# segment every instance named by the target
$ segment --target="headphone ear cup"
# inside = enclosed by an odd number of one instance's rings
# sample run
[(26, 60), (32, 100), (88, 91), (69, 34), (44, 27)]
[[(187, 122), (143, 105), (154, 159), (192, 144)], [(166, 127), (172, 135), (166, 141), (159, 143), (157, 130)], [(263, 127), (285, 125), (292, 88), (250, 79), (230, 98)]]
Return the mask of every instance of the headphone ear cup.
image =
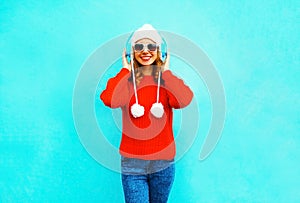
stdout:
[(163, 62), (165, 62), (167, 54), (167, 44), (164, 38), (162, 36), (162, 42), (160, 46), (161, 57), (160, 55), (160, 57)]
[(126, 51), (126, 55), (125, 55), (128, 63), (130, 64), (131, 59), (130, 52), (127, 52), (127, 48)]
[(160, 57), (163, 62), (165, 62), (167, 55), (167, 53), (166, 52), (162, 52), (161, 55), (161, 57)]

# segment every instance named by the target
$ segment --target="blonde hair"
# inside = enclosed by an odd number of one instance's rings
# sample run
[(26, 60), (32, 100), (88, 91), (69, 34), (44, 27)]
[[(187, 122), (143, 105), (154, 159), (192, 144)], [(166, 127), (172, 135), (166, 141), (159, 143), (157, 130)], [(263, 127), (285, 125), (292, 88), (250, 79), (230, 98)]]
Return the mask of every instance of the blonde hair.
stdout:
[[(163, 64), (164, 64), (160, 57), (159, 56), (161, 55), (160, 50), (157, 50), (157, 57), (153, 63), (154, 64), (150, 64), (153, 66), (152, 69), (152, 74), (151, 74), (153, 77), (155, 82), (158, 82), (158, 74), (161, 69)], [(133, 56), (134, 68), (135, 80), (137, 87), (144, 76), (142, 70), (142, 66)], [(127, 80), (132, 81), (133, 81), (132, 75), (131, 73), (131, 77)], [(164, 85), (164, 81), (161, 77), (161, 84)]]

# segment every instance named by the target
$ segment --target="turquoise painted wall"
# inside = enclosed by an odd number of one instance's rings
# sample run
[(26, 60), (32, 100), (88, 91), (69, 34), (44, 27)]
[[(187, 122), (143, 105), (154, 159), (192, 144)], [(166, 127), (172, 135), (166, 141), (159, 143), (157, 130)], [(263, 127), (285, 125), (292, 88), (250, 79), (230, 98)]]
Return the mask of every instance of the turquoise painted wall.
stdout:
[[(145, 23), (151, 23), (157, 28), (181, 35), (191, 40), (205, 51), (217, 69), (223, 82), (226, 95), (226, 121), (222, 136), (214, 152), (204, 162), (197, 159), (208, 129), (211, 115), (209, 98), (203, 82), (199, 81), (200, 91), (194, 93), (204, 100), (199, 101), (201, 120), (198, 136), (191, 148), (177, 164), (176, 177), (169, 202), (300, 202), (300, 196), (300, 135), (300, 110), (299, 34), (300, 1), (191, 1), (184, 3), (169, 1), (148, 1), (147, 7), (140, 1), (121, 2), (111, 1), (27, 1), (0, 1), (0, 189), (0, 202), (124, 202), (119, 174), (106, 169), (90, 156), (80, 142), (74, 126), (72, 114), (72, 100), (75, 81), (82, 65), (91, 53), (103, 44), (119, 35), (130, 32)], [(107, 137), (117, 146), (119, 136)], [(97, 106), (97, 109), (105, 111), (103, 106)], [(103, 105), (99, 101), (94, 104)], [(186, 75), (185, 80), (192, 76)], [(111, 73), (118, 71), (111, 69)]]

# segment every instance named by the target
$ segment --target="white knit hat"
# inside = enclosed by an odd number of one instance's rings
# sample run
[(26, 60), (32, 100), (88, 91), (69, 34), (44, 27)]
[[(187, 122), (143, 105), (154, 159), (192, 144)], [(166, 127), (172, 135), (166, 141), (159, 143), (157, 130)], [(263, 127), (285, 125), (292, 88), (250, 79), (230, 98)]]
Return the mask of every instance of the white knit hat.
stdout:
[(141, 28), (137, 29), (133, 34), (131, 39), (131, 43), (132, 45), (138, 41), (139, 40), (144, 38), (148, 38), (154, 41), (158, 46), (162, 43), (162, 39), (161, 37), (155, 28), (150, 24), (144, 24)]

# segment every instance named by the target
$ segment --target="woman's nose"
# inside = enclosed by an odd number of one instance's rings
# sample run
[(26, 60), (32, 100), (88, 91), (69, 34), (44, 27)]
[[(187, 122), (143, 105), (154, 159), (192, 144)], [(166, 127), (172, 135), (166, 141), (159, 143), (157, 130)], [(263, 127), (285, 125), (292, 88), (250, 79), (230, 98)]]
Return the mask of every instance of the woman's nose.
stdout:
[(149, 50), (146, 48), (142, 50), (142, 54), (145, 53), (149, 53)]

